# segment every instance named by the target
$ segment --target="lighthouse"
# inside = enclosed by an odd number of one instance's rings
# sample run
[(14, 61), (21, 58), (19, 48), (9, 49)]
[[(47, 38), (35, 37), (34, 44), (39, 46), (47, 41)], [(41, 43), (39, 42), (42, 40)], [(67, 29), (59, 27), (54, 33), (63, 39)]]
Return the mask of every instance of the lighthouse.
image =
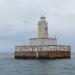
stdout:
[(57, 38), (55, 37), (49, 37), (48, 32), (48, 22), (46, 21), (46, 17), (45, 16), (41, 16), (39, 21), (37, 23), (38, 28), (37, 31), (38, 31), (37, 36), (36, 38), (30, 38), (29, 41), (29, 45), (24, 45), (16, 46), (15, 49), (15, 58), (21, 59), (20, 58), (22, 59), (23, 58), (27, 59), (28, 58), (32, 59), (30, 58), (36, 58), (34, 59), (41, 58), (46, 58), (53, 59), (51, 58), (55, 59), (53, 58), (57, 59), (62, 58), (60, 59), (65, 58), (70, 58), (71, 56), (70, 57), (71, 53), (71, 46), (67, 45), (59, 45), (57, 42)]
[(41, 46), (46, 45), (56, 45), (57, 44), (57, 40), (56, 37), (50, 38), (48, 35), (48, 22), (46, 21), (46, 17), (45, 16), (41, 16), (39, 21), (37, 22), (38, 30), (37, 28), (38, 32), (37, 35), (39, 36), (36, 38), (30, 38), (29, 40), (29, 44), (31, 45), (35, 45), (37, 46), (40, 45), (38, 46), (43, 45)]
[(48, 22), (46, 21), (46, 17), (42, 16), (41, 15), (40, 20), (38, 23), (38, 38), (48, 38)]

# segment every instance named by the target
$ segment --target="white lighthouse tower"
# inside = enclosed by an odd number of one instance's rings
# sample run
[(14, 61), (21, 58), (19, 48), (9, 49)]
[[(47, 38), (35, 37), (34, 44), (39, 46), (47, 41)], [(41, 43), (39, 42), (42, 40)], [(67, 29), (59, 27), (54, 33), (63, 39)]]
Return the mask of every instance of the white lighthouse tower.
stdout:
[(38, 38), (48, 38), (48, 24), (46, 20), (46, 17), (42, 16), (41, 18), (40, 16), (40, 21), (38, 23)]
[(31, 46), (32, 45), (37, 45), (35, 46), (40, 45), (38, 46), (43, 45), (41, 46), (46, 45), (56, 45), (57, 44), (57, 40), (54, 36), (54, 38), (49, 38), (48, 35), (48, 22), (46, 21), (46, 17), (45, 16), (41, 16), (40, 18), (40, 22), (39, 20), (37, 24), (38, 26), (38, 37), (36, 38), (30, 38), (29, 42)]

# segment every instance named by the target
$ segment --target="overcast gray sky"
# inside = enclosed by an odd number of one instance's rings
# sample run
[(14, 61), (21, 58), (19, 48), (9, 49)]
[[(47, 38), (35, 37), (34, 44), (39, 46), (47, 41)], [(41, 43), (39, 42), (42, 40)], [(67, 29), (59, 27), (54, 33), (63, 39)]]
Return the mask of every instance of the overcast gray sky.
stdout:
[(15, 45), (26, 44), (28, 41), (27, 40), (32, 37), (37, 37), (37, 23), (39, 19), (39, 18), (41, 15), (45, 15), (47, 18), (49, 30), (49, 34), (50, 36), (55, 35), (57, 35), (58, 41), (61, 44), (72, 45), (72, 51), (74, 51), (75, 49), (74, 44), (75, 46), (75, 0), (0, 0), (0, 51), (6, 52), (10, 51), (8, 52), (14, 52), (15, 50)]

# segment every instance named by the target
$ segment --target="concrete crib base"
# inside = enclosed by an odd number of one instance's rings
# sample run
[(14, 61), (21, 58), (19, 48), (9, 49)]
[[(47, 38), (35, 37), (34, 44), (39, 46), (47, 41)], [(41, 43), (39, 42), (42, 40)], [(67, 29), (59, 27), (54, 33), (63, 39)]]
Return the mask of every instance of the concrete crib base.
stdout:
[(71, 54), (70, 51), (36, 51), (38, 52), (34, 51), (16, 51), (15, 54), (15, 59), (68, 59), (72, 56), (69, 55)]

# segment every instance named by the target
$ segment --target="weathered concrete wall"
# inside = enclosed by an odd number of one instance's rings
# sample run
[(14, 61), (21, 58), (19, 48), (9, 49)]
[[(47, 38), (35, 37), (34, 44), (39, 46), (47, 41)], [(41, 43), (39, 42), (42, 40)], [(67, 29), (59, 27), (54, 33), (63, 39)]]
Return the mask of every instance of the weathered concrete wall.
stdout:
[(70, 58), (70, 53), (71, 55), (70, 51), (38, 51), (37, 54), (38, 52), (38, 56), (37, 56), (36, 51), (16, 51), (15, 54), (15, 58), (52, 58), (50, 59), (55, 58)]
[(27, 46), (16, 46), (15, 49), (17, 51), (70, 51), (71, 50), (71, 46), (59, 45), (42, 45), (44, 46), (41, 45), (37, 46), (33, 45), (35, 46), (29, 45)]
[(38, 51), (38, 58), (49, 58), (48, 51)]
[(49, 54), (49, 58), (70, 58), (70, 51), (50, 51), (48, 52)]
[(15, 54), (15, 58), (35, 58), (36, 56), (36, 52), (34, 51), (16, 51)]

